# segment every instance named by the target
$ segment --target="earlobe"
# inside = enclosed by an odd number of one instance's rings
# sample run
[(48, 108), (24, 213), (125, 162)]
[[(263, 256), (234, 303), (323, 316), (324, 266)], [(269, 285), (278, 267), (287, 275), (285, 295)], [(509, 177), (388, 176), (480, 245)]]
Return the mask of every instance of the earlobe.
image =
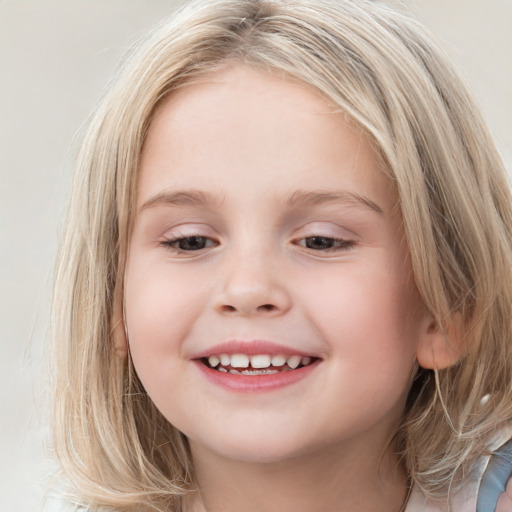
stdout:
[(432, 369), (441, 370), (452, 366), (459, 362), (466, 353), (466, 348), (464, 340), (464, 323), (461, 313), (455, 313), (448, 325), (442, 326), (429, 314), (422, 331), (417, 347), (417, 360), (420, 366), (426, 369)]

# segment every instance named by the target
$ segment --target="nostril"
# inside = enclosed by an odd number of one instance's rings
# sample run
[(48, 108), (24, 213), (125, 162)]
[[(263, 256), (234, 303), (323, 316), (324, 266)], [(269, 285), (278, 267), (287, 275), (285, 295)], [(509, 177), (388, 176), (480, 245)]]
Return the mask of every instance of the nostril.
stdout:
[(276, 306), (272, 304), (264, 304), (260, 306), (257, 309), (261, 311), (265, 311), (269, 312), (275, 310), (276, 308)]
[(217, 307), (219, 311), (224, 314), (239, 314), (243, 315), (260, 314), (273, 314), (279, 311), (280, 309), (277, 305), (269, 303), (261, 304), (258, 306), (253, 307), (249, 305), (245, 304), (236, 305), (228, 304), (222, 304)]

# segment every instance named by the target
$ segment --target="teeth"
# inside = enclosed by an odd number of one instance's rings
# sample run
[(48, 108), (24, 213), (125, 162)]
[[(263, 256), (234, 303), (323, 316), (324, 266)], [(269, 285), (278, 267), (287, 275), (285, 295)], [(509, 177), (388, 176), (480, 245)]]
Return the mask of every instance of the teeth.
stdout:
[[(300, 365), (307, 366), (312, 362), (312, 358), (308, 356), (302, 357), (298, 355), (294, 355), (287, 357), (283, 355), (279, 355), (271, 356), (267, 354), (261, 354), (250, 356), (243, 354), (221, 354), (217, 355), (212, 355), (208, 357), (208, 363), (210, 367), (215, 368), (220, 371), (240, 374), (255, 375), (274, 373), (279, 372), (275, 368), (283, 367), (286, 363), (291, 370), (298, 368)], [(240, 372), (235, 369), (250, 368), (252, 369)], [(232, 367), (228, 370), (227, 371), (227, 367)]]
[(246, 375), (266, 375), (278, 373), (280, 372), (278, 370), (264, 369), (262, 370), (244, 370), (240, 372), (241, 374)]
[(255, 355), (250, 358), (252, 368), (256, 369), (267, 368), (271, 365), (271, 359), (269, 355)]
[(220, 360), (218, 357), (214, 356), (210, 356), (208, 359), (208, 362), (211, 367), (215, 367), (219, 364)]
[(234, 368), (247, 368), (249, 365), (249, 358), (247, 355), (243, 354), (233, 354), (231, 357), (231, 366)]
[(272, 366), (283, 366), (286, 362), (286, 357), (279, 355), (275, 356), (273, 356), (271, 362), (272, 362)]
[(290, 368), (294, 369), (298, 367), (301, 361), (301, 357), (299, 356), (292, 356), (288, 358), (287, 363)]
[(245, 369), (238, 371), (240, 370), (235, 369), (231, 369), (230, 368), (229, 373), (233, 374), (244, 375), (267, 375), (279, 373), (279, 371), (274, 369), (269, 369), (251, 370)]

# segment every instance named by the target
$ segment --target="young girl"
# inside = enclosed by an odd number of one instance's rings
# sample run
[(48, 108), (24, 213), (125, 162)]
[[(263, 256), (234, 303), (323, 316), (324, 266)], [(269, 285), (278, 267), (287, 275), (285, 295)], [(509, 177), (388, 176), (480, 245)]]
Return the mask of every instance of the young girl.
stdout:
[[(205, 0), (188, 4), (176, 17), (163, 23), (131, 55), (92, 118), (77, 160), (76, 176), (56, 282), (54, 317), (57, 370), (55, 381), (55, 446), (75, 501), (92, 510), (212, 512), (391, 512), (512, 510), (506, 442), (512, 437), (512, 203), (505, 172), (486, 128), (460, 79), (424, 30), (408, 17), (373, 2), (336, 0)], [(487, 476), (499, 478), (493, 488)]]

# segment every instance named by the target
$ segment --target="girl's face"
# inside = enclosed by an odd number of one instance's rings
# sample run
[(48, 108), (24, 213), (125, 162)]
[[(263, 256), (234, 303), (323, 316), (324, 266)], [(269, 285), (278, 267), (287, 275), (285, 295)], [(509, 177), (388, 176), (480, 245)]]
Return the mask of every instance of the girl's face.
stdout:
[(129, 345), (136, 371), (151, 398), (165, 417), (189, 437), (192, 451), (243, 461), (283, 461), (302, 455), (348, 448), (372, 450), (388, 441), (401, 417), (415, 362), (416, 350), (427, 328), (427, 317), (414, 284), (394, 191), (365, 137), (339, 113), (333, 113), (323, 98), (308, 88), (240, 66), (227, 68), (174, 94), (159, 107), (149, 129), (142, 156), (136, 215), (126, 270), (126, 314)]

